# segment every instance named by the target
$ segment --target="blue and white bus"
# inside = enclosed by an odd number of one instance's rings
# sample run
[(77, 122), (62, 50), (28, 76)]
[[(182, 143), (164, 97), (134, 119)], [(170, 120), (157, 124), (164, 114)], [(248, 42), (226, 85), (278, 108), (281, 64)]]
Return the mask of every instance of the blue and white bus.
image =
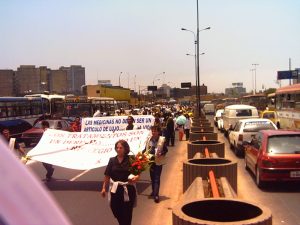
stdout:
[(21, 136), (22, 132), (26, 130), (31, 128), (35, 121), (40, 118), (44, 115), (52, 115), (57, 112), (60, 112), (55, 103), (57, 101), (63, 101), (62, 97), (53, 98), (47, 95), (43, 96), (37, 96), (31, 95), (33, 96), (17, 97), (0, 97), (0, 131), (6, 128), (9, 129), (13, 137), (17, 137)]

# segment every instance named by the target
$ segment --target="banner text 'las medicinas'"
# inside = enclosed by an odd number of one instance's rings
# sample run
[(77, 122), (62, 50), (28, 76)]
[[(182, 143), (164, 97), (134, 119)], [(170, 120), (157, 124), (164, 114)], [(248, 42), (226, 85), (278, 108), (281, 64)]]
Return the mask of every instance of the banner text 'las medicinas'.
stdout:
[[(103, 117), (83, 118), (82, 121), (81, 132), (110, 132), (121, 131), (126, 130), (126, 126), (128, 125), (127, 120), (127, 116), (114, 116), (110, 117)], [(150, 129), (150, 128), (154, 123), (154, 117), (151, 115), (133, 115), (134, 120), (134, 125), (139, 129)]]

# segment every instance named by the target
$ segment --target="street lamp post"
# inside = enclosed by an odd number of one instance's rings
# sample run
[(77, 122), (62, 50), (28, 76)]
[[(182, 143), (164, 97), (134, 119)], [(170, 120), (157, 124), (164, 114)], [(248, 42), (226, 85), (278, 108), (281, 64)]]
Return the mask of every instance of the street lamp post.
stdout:
[(195, 67), (196, 85), (196, 96), (197, 100), (196, 103), (198, 109), (199, 115), (201, 110), (200, 107), (200, 80), (199, 61), (199, 55), (203, 55), (204, 53), (199, 54), (199, 32), (202, 31), (211, 29), (211, 27), (207, 27), (203, 29), (199, 30), (199, 26), (198, 5), (198, 0), (197, 1), (197, 35), (191, 30), (185, 28), (181, 28), (181, 30), (186, 31), (193, 33), (194, 37), (195, 51)]
[(254, 92), (255, 90), (254, 94), (256, 94), (256, 66), (260, 65), (256, 63), (255, 63), (251, 65), (255, 66), (254, 67), (254, 73), (255, 71), (254, 81), (255, 87)]
[(254, 69), (250, 69), (250, 70), (252, 73), (252, 94), (254, 94), (254, 76), (253, 75)]
[(119, 77), (119, 87), (121, 87), (120, 78), (122, 74), (122, 72), (120, 72)]

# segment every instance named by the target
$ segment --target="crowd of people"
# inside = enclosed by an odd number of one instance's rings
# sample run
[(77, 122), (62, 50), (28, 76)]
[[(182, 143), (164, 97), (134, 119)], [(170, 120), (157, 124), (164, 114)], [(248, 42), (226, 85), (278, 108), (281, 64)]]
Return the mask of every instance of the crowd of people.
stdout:
[[(157, 162), (155, 158), (167, 155), (168, 147), (175, 147), (175, 132), (178, 131), (179, 141), (182, 141), (185, 133), (185, 140), (189, 140), (189, 134), (191, 126), (190, 115), (190, 109), (182, 107), (178, 108), (167, 108), (155, 107), (151, 108), (145, 108), (139, 113), (143, 115), (154, 115), (154, 123), (151, 127), (151, 137), (147, 140), (146, 147), (144, 151), (148, 151), (152, 155), (151, 164), (149, 169), (149, 173), (151, 181), (151, 192), (149, 196), (156, 203), (160, 203), (160, 197), (159, 193), (160, 187), (160, 180), (163, 168), (163, 165)], [(113, 214), (121, 225), (127, 225), (131, 224), (133, 208), (136, 204), (137, 194), (135, 185), (141, 175), (130, 176), (129, 166), (130, 167), (129, 155), (130, 148), (128, 143), (124, 140), (120, 140), (115, 143), (116, 156), (110, 159), (104, 173), (104, 179), (101, 191), (101, 195), (105, 197), (107, 192), (111, 209)], [(70, 132), (81, 132), (81, 117), (76, 117), (74, 121), (70, 123)], [(51, 181), (54, 171), (53, 165), (43, 162), (42, 164), (46, 171), (46, 181)], [(133, 116), (135, 113), (127, 117), (127, 123), (126, 130), (133, 130), (138, 129)], [(43, 131), (49, 128), (48, 117), (44, 117), (34, 123), (41, 122)], [(25, 151), (16, 140), (13, 147), (23, 156), (27, 155)], [(2, 134), (7, 142), (10, 143), (10, 134), (9, 129), (3, 129)], [(93, 117), (103, 116), (100, 111), (96, 111)], [(161, 136), (164, 141), (161, 148), (158, 147)], [(121, 110), (120, 115), (125, 112)]]

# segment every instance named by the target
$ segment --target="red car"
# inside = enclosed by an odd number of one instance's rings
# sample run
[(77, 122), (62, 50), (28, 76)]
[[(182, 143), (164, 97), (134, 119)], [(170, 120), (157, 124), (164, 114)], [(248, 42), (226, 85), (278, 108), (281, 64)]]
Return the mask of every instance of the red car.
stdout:
[[(37, 122), (32, 128), (23, 132), (21, 138), (24, 143), (26, 147), (29, 147), (32, 143), (36, 143), (35, 144), (39, 142), (42, 136), (44, 131), (42, 128), (41, 123), (42, 121)], [(48, 121), (50, 126), (49, 128), (52, 129), (57, 129), (61, 130), (70, 131), (70, 126), (68, 122), (64, 120), (46, 120)]]
[(260, 131), (252, 141), (246, 145), (245, 150), (245, 167), (253, 172), (256, 177), (256, 183), (258, 187), (262, 187), (266, 181), (293, 181), (300, 180), (300, 131), (282, 130), (264, 130)]

